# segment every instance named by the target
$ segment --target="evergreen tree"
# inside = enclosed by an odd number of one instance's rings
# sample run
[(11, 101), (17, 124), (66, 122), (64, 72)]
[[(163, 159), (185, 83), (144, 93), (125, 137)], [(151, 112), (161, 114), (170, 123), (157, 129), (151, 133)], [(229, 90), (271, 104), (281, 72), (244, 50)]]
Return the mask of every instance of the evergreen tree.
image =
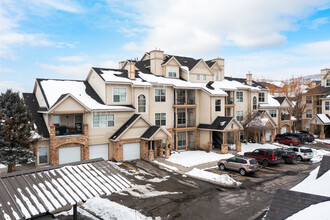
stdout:
[(19, 93), (14, 92), (9, 88), (5, 93), (1, 93), (0, 98), (0, 163), (7, 165), (8, 169), (8, 173), (14, 171), (16, 164), (28, 165), (34, 163), (36, 158), (32, 153), (34, 146), (38, 141), (39, 139), (32, 138), (33, 123), (32, 122), (31, 117), (23, 100), (19, 97)]

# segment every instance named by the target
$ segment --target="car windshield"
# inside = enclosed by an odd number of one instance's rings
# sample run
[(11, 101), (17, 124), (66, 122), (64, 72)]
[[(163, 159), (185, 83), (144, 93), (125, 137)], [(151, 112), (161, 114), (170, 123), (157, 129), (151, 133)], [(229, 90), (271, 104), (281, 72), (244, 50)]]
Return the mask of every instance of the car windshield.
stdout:
[(301, 149), (301, 152), (304, 153), (311, 153), (313, 151), (310, 149)]
[(257, 164), (257, 161), (255, 160), (250, 160), (250, 164), (255, 165), (253, 164)]

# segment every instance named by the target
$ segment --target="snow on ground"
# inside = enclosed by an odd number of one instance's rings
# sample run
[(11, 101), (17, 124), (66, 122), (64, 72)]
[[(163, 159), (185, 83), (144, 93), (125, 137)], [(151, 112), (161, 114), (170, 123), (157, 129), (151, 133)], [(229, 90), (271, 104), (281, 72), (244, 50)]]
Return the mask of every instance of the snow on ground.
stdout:
[(86, 201), (82, 206), (86, 209), (94, 213), (103, 219), (115, 220), (120, 219), (133, 219), (140, 220), (153, 219), (152, 217), (148, 217), (144, 215), (138, 211), (127, 207), (117, 203), (109, 200), (110, 199), (99, 198), (101, 197), (96, 197)]
[(172, 172), (173, 171), (178, 171), (178, 168), (177, 168), (173, 166), (168, 165), (155, 160), (155, 161), (152, 162), (155, 163), (165, 168), (168, 168), (165, 170), (168, 170)]
[(175, 192), (161, 191), (157, 191), (150, 185), (152, 184), (148, 184), (144, 185), (136, 185), (130, 188), (125, 189), (119, 192), (118, 193), (118, 194), (125, 195), (131, 195), (135, 197), (142, 198), (147, 198), (159, 196), (163, 195), (174, 194), (178, 194), (181, 192)]
[(319, 139), (315, 139), (316, 142), (318, 142), (330, 145), (330, 140), (328, 139), (323, 139), (325, 140)]
[(3, 164), (0, 164), (0, 169), (3, 168), (7, 168), (7, 166)]
[(330, 151), (328, 151), (321, 149), (317, 150), (313, 148), (311, 148), (313, 152), (313, 158), (311, 160), (312, 163), (316, 163), (321, 161), (323, 157), (323, 155), (329, 155), (330, 157)]
[(297, 185), (290, 190), (301, 192), (312, 194), (316, 194), (317, 195), (330, 197), (330, 189), (329, 185), (330, 179), (330, 170), (329, 170), (320, 177), (316, 179), (318, 171), (319, 171), (319, 167), (318, 167), (311, 172), (310, 172), (309, 176)]
[(212, 152), (206, 153), (208, 152), (202, 151), (186, 151), (182, 152), (175, 152), (171, 154), (170, 158), (169, 158), (165, 160), (185, 167), (190, 167), (205, 163), (221, 160), (219, 159), (225, 159), (235, 156), (232, 154), (219, 154)]
[[(79, 207), (77, 207), (77, 209), (78, 213), (84, 216), (88, 217), (88, 219), (94, 220), (98, 220), (98, 218), (97, 218), (85, 210)], [(73, 214), (73, 208), (72, 208), (68, 211), (61, 212), (57, 214), (55, 214), (55, 217), (62, 216), (74, 215)]]
[(239, 155), (244, 155), (245, 152), (251, 152), (256, 149), (261, 148), (265, 148), (272, 149), (281, 147), (283, 145), (277, 144), (273, 144), (265, 143), (267, 144), (251, 143), (242, 143), (241, 146), (241, 152), (238, 152)]
[(185, 174), (197, 178), (209, 180), (220, 184), (226, 186), (228, 186), (237, 187), (241, 185), (241, 183), (236, 181), (229, 176), (230, 175), (224, 174), (220, 175), (205, 171), (200, 169), (195, 168)]
[(328, 220), (330, 219), (330, 212), (325, 210), (328, 210), (330, 206), (330, 201), (325, 201), (327, 202), (323, 202), (316, 204), (314, 204), (310, 206), (287, 218), (287, 220), (294, 220), (309, 219)]

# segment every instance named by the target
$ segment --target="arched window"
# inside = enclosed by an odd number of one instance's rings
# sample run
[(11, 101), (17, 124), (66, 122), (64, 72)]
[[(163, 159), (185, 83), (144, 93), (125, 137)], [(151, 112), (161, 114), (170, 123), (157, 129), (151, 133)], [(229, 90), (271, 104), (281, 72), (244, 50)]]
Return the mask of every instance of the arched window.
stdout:
[(146, 99), (144, 95), (142, 94), (138, 96), (138, 112), (142, 112), (142, 113), (146, 112)]
[(253, 100), (253, 110), (256, 110), (257, 108), (257, 99), (254, 95)]

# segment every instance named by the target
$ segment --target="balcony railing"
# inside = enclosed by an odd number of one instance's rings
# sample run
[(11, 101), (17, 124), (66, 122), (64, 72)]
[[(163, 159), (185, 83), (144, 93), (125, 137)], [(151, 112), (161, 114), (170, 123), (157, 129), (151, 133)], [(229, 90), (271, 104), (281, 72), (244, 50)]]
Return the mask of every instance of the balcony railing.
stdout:
[(226, 102), (226, 104), (233, 104), (233, 98), (231, 97), (227, 97)]
[(283, 121), (290, 120), (290, 115), (286, 114), (281, 114), (281, 120)]
[(193, 141), (188, 141), (187, 146), (189, 149), (193, 149), (195, 146), (195, 142)]
[(315, 102), (315, 105), (322, 105), (322, 102), (319, 100)]
[(65, 126), (61, 125), (55, 126), (55, 132), (56, 136), (74, 135), (82, 135), (83, 133), (83, 125), (79, 125), (81, 124), (74, 126), (76, 127), (71, 126), (71, 127), (69, 126)]
[(180, 124), (178, 121), (177, 126), (177, 128), (191, 127), (195, 127), (196, 126), (195, 121), (194, 119), (189, 119), (191, 120), (180, 120)]
[(180, 105), (184, 105), (186, 104), (191, 105), (195, 104), (195, 98), (189, 98), (188, 96), (187, 101), (184, 97), (182, 98), (177, 98), (176, 103), (176, 104)]

